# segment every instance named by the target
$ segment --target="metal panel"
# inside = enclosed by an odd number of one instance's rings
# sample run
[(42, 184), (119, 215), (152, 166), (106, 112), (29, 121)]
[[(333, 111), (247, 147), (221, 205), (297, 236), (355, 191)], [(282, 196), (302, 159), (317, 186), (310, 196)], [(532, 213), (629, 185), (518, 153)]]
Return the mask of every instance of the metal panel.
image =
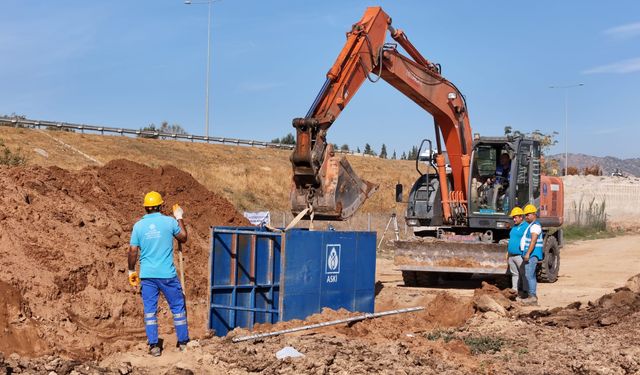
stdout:
[(223, 227), (219, 232), (213, 227), (212, 234), (212, 250), (210, 254), (210, 297), (209, 328), (221, 337), (236, 327), (249, 327), (256, 323), (274, 323), (278, 321), (278, 315), (280, 244), (281, 236), (270, 232), (258, 231), (252, 228), (237, 228), (236, 232)]
[(310, 315), (320, 312), (323, 307), (335, 309), (344, 308), (351, 311), (373, 312), (375, 289), (375, 253), (376, 245), (375, 232), (312, 231), (296, 229), (285, 232), (270, 232), (255, 227), (243, 228), (217, 227), (212, 229), (212, 249), (210, 259), (210, 303), (209, 328), (215, 330), (216, 335), (223, 336), (236, 327), (251, 327), (256, 323), (272, 323), (294, 319), (303, 319)]

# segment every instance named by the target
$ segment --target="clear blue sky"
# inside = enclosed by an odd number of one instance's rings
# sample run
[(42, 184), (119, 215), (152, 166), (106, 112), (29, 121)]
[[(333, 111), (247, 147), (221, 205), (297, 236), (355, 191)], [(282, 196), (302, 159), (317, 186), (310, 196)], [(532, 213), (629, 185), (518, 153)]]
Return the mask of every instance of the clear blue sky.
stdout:
[[(569, 151), (602, 156), (639, 157), (640, 120), (640, 1), (469, 1), (253, 0), (222, 0), (214, 3), (212, 32), (211, 135), (269, 141), (293, 131), (291, 118), (304, 116), (324, 80), (325, 74), (343, 45), (346, 31), (361, 18), (366, 6), (381, 5), (393, 19), (394, 27), (403, 29), (425, 57), (442, 65), (444, 75), (458, 86), (467, 98), (473, 131), (486, 135), (501, 135), (506, 124), (523, 131), (559, 131), (559, 144), (551, 152), (564, 152), (564, 91), (547, 88), (551, 85), (586, 84), (569, 90)], [(164, 121), (179, 124), (192, 134), (204, 134), (204, 105), (207, 32), (207, 5), (184, 5), (181, 0), (78, 1), (60, 0), (1, 0), (2, 28), (0, 35), (0, 114), (22, 114), (30, 118), (136, 128)], [(426, 137), (434, 137), (431, 117), (383, 81), (373, 84), (367, 81), (330, 130), (329, 141), (354, 147), (369, 143), (378, 151), (382, 143), (399, 154)]]

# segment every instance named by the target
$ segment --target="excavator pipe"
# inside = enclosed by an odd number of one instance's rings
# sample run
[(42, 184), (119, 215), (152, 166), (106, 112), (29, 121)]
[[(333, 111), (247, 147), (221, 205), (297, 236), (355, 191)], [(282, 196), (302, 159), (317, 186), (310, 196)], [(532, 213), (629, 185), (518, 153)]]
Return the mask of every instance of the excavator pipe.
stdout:
[(395, 29), (389, 24), (388, 28), (392, 37), (413, 59), (417, 63), (423, 66), (423, 67), (431, 69), (432, 64), (418, 52), (418, 50), (411, 44), (403, 31), (399, 29)]
[(461, 156), (461, 161), (463, 173), (463, 176), (464, 192), (469, 192), (469, 176), (470, 162), (470, 158), (468, 154), (465, 154)]
[(451, 218), (451, 211), (449, 203), (449, 196), (447, 179), (445, 161), (445, 157), (441, 154), (436, 155), (436, 163), (438, 171), (440, 189), (441, 193), (443, 213), (445, 223), (446, 222), (450, 222)]

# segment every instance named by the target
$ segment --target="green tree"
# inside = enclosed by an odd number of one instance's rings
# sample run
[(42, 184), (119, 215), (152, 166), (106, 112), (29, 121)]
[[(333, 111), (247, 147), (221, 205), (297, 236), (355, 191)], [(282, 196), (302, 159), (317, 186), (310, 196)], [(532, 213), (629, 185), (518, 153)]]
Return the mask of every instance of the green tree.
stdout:
[(293, 134), (292, 133), (288, 133), (288, 134), (284, 136), (281, 138), (276, 138), (271, 140), (271, 143), (277, 143), (281, 144), (294, 145), (296, 144), (296, 140)]
[(345, 152), (349, 152), (350, 150), (348, 144), (342, 144), (344, 145), (340, 146), (340, 150)]
[(375, 156), (376, 154), (372, 149), (370, 145), (367, 143), (366, 142), (364, 150), (364, 154)]
[(359, 155), (361, 152), (361, 151), (359, 147), (358, 145), (356, 153), (357, 152)]
[(522, 136), (534, 139), (540, 141), (541, 152), (543, 155), (547, 154), (551, 147), (557, 144), (557, 140), (556, 137), (559, 133), (555, 131), (548, 133), (544, 133), (537, 129), (529, 133), (524, 133), (518, 130), (514, 130), (512, 126), (505, 126), (504, 131), (505, 136), (511, 136), (515, 137)]
[(405, 152), (403, 150), (403, 152), (401, 156), (401, 160), (407, 160), (407, 156)]
[(380, 158), (387, 159), (387, 153), (386, 146), (383, 142), (379, 156)]
[(412, 148), (407, 155), (407, 160), (414, 160), (417, 158), (418, 154), (418, 150), (417, 146), (413, 146)]
[[(514, 137), (521, 136), (532, 138), (539, 141), (540, 145), (540, 151), (542, 156), (546, 155), (549, 151), (551, 147), (557, 144), (557, 138), (558, 132), (554, 131), (550, 133), (543, 133), (537, 129), (530, 133), (524, 133), (518, 130), (514, 130), (511, 126), (505, 126), (504, 131), (505, 135)], [(541, 165), (542, 171), (548, 175), (556, 175), (558, 171), (557, 161), (551, 160), (546, 160), (543, 156)]]
[(170, 125), (167, 121), (163, 121), (159, 129), (160, 132), (164, 133), (175, 134), (184, 135), (189, 134), (178, 124), (174, 124)]
[(396, 160), (397, 159), (396, 152), (394, 149), (391, 159), (394, 160)]
[[(155, 124), (152, 123), (144, 127), (140, 128), (140, 131), (147, 132), (159, 132), (159, 129), (156, 128)], [(160, 136), (159, 135), (151, 134), (138, 134), (138, 137), (145, 138), (149, 138), (156, 139)]]

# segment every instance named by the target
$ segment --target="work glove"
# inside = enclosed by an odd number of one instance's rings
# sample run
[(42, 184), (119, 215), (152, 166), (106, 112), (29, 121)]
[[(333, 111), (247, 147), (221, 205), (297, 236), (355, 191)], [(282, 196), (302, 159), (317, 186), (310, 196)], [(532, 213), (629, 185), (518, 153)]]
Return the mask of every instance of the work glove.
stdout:
[(132, 287), (138, 287), (140, 283), (140, 279), (136, 271), (129, 271), (128, 275), (128, 279), (129, 283)]
[(173, 210), (173, 214), (176, 220), (182, 220), (183, 218), (184, 211), (178, 204), (174, 204), (172, 208)]

